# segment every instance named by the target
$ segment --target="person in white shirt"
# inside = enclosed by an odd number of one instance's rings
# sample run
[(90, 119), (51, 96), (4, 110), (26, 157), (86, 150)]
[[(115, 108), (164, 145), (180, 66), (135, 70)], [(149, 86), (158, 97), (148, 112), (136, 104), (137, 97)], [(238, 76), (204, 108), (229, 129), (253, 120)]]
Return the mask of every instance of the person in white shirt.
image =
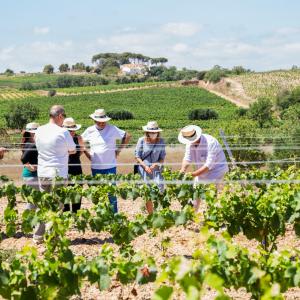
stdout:
[[(190, 125), (181, 129), (178, 138), (179, 142), (186, 145), (185, 155), (182, 162), (181, 172), (185, 173), (191, 163), (196, 164), (196, 170), (191, 173), (194, 178), (195, 184), (198, 182), (216, 182), (218, 188), (228, 170), (228, 166), (224, 152), (218, 140), (212, 136), (207, 134), (203, 134), (200, 126)], [(195, 209), (198, 210), (200, 203), (200, 198), (194, 202)]]
[[(91, 162), (91, 167), (92, 175), (95, 176), (97, 174), (116, 174), (116, 160), (122, 148), (128, 143), (130, 139), (130, 135), (126, 132), (113, 125), (106, 123), (111, 120), (106, 114), (104, 109), (97, 109), (90, 117), (95, 121), (95, 125), (91, 126), (86, 129), (82, 135), (83, 142), (88, 142), (90, 146), (90, 151), (87, 155)], [(109, 195), (110, 202), (113, 207), (115, 213), (118, 211), (117, 206), (117, 197)], [(117, 149), (116, 141), (121, 139), (121, 143)]]
[[(68, 130), (61, 127), (66, 116), (64, 108), (59, 105), (54, 105), (50, 110), (50, 119), (48, 124), (41, 126), (36, 130), (35, 137), (35, 141), (38, 154), (38, 165), (37, 169), (40, 191), (50, 192), (53, 187), (53, 179), (58, 176), (67, 179), (68, 177), (68, 164), (69, 154), (72, 154), (76, 152), (76, 146)], [(34, 234), (34, 240), (37, 242), (42, 241), (45, 230), (45, 224), (41, 223), (37, 227)]]

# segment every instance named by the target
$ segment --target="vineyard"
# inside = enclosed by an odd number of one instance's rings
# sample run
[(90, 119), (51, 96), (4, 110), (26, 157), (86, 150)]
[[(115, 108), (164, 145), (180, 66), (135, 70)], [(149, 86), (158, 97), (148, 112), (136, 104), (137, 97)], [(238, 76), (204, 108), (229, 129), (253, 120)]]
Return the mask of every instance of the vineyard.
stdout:
[(91, 94), (103, 92), (115, 91), (114, 92), (141, 88), (141, 89), (145, 88), (166, 87), (174, 86), (178, 85), (176, 83), (158, 82), (145, 82), (143, 83), (139, 83), (117, 84), (102, 85), (94, 86), (77, 87), (63, 88), (57, 88), (56, 90), (59, 96), (60, 95), (70, 95)]
[(253, 99), (257, 99), (261, 97), (266, 97), (274, 100), (279, 92), (286, 91), (284, 90), (290, 91), (300, 85), (300, 74), (299, 70), (293, 70), (289, 71), (277, 71), (258, 73), (251, 73), (237, 76), (232, 78), (242, 84), (246, 95), (251, 97)]
[[(99, 292), (90, 298), (126, 299), (130, 298), (151, 299), (229, 299), (229, 296), (258, 299), (282, 299), (284, 292), (288, 298), (291, 288), (300, 287), (300, 254), (292, 244), (280, 243), (280, 238), (293, 233), (295, 242), (300, 231), (300, 171), (291, 167), (285, 171), (277, 168), (272, 171), (250, 171), (233, 170), (226, 178), (224, 191), (218, 194), (214, 185), (192, 185), (189, 176), (165, 170), (166, 189), (161, 193), (155, 184), (146, 185), (135, 175), (80, 176), (72, 178), (73, 186), (55, 188), (51, 194), (42, 193), (25, 186), (18, 187), (3, 177), (0, 191), (1, 201), (5, 204), (1, 226), (2, 244), (12, 239), (18, 244), (18, 233), (29, 236), (36, 224), (41, 221), (45, 222), (47, 230), (44, 239), (44, 246), (33, 246), (28, 242), (21, 250), (7, 258), (2, 258), (0, 273), (0, 296), (9, 299), (64, 299), (81, 294), (84, 299), (88, 298), (88, 291), (96, 287)], [(113, 214), (107, 195), (116, 195), (131, 206), (136, 206), (136, 201), (154, 200), (156, 210), (153, 215), (120, 213)], [(101, 232), (106, 232), (106, 245), (99, 241), (93, 255), (85, 251), (80, 254), (69, 233), (76, 231), (87, 241)], [(86, 205), (75, 214), (60, 211), (60, 203), (77, 203), (80, 197), (84, 197)], [(203, 198), (203, 213), (197, 214), (189, 204), (189, 200)], [(185, 239), (181, 240), (182, 248), (174, 249), (172, 245), (178, 238), (176, 228), (185, 232)], [(135, 244), (142, 237), (142, 241), (157, 240), (156, 248), (148, 249), (147, 245)], [(20, 207), (22, 202), (35, 204), (39, 210), (25, 210)], [(113, 292), (118, 289), (118, 296)]]
[(33, 98), (38, 97), (38, 94), (35, 93), (30, 91), (22, 91), (15, 89), (10, 89), (6, 88), (4, 89), (0, 89), (0, 100), (18, 100), (22, 99)]
[[(219, 115), (219, 120), (194, 121), (203, 128), (212, 128), (216, 132), (220, 127), (228, 127), (234, 114), (235, 106), (225, 100), (197, 87), (163, 87), (161, 88), (144, 89), (129, 91), (121, 91), (117, 93), (86, 95), (79, 95), (50, 97), (40, 97), (34, 98), (34, 104), (40, 111), (40, 116), (37, 121), (42, 124), (47, 122), (48, 116), (48, 110), (50, 106), (59, 103), (64, 106), (68, 115), (73, 117), (80, 124), (82, 124), (82, 130), (93, 124), (89, 116), (96, 108), (103, 107), (106, 111), (124, 109), (130, 111), (134, 116), (134, 120), (127, 120), (113, 121), (114, 124), (130, 132), (134, 136), (133, 143), (141, 133), (141, 126), (146, 124), (151, 119), (155, 119), (164, 130), (164, 137), (174, 141), (176, 140), (177, 132), (178, 128), (187, 124), (189, 111), (196, 108), (208, 108), (216, 110)], [(16, 102), (10, 101), (0, 101), (0, 108), (3, 114), (8, 111), (11, 103), (26, 103), (30, 102), (32, 98), (20, 99)], [(0, 117), (0, 127), (5, 127), (5, 121), (2, 114)], [(119, 87), (123, 89), (125, 85)]]

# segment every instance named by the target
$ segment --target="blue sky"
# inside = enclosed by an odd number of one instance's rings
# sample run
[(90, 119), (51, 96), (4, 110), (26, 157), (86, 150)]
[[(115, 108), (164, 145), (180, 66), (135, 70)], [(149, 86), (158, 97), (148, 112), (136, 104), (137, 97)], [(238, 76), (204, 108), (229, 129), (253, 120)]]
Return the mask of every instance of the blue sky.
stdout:
[(101, 52), (121, 52), (126, 51), (139, 52), (152, 57), (161, 56), (169, 58), (169, 65), (200, 69), (207, 69), (217, 64), (226, 67), (241, 65), (258, 71), (283, 68), (289, 68), (293, 65), (300, 65), (300, 0), (226, 0), (212, 0), (206, 1), (187, 0), (183, 1), (157, 0), (148, 1), (138, 0), (109, 1), (95, 0), (39, 0), (2, 0), (0, 8), (0, 72), (8, 68), (18, 71), (40, 71), (44, 65), (50, 63), (57, 67), (62, 63), (72, 64), (79, 61), (90, 64), (92, 55)]

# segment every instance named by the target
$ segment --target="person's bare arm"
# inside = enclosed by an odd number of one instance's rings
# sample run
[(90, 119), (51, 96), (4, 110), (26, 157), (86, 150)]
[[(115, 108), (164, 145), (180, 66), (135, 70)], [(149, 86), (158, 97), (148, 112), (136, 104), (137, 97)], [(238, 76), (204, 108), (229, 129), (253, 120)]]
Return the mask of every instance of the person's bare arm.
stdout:
[(141, 165), (148, 174), (152, 174), (152, 169), (143, 162), (141, 158), (137, 157), (136, 156), (136, 161)]
[(123, 138), (121, 143), (116, 151), (116, 157), (118, 157), (121, 151), (129, 142), (131, 138), (131, 135), (127, 132), (126, 132)]
[(191, 163), (185, 160), (183, 160), (182, 163), (180, 171), (182, 173), (186, 173), (187, 170), (190, 164)]
[(203, 166), (191, 173), (192, 176), (195, 177), (203, 174), (207, 172), (208, 172), (209, 168), (208, 167), (204, 165), (205, 166)]
[(1, 147), (0, 150), (0, 159), (3, 159), (4, 155), (4, 154), (7, 150), (5, 148)]
[(83, 140), (81, 136), (78, 136), (78, 141), (80, 154), (81, 156), (83, 152), (84, 154), (85, 148), (85, 146)]
[(37, 165), (33, 165), (29, 163), (25, 163), (24, 166), (29, 170), (32, 172), (35, 172), (37, 169)]

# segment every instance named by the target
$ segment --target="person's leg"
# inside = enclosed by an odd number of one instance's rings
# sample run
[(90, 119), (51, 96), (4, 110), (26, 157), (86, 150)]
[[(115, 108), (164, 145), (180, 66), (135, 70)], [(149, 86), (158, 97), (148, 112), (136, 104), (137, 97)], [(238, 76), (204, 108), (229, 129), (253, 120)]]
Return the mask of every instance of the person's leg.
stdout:
[[(116, 167), (108, 169), (92, 169), (92, 175), (95, 176), (96, 174), (100, 174), (104, 175), (109, 174), (116, 174)], [(117, 201), (117, 197), (114, 195), (110, 195), (110, 194), (108, 195), (110, 203), (113, 207), (114, 214), (115, 213), (119, 212), (118, 211)]]

